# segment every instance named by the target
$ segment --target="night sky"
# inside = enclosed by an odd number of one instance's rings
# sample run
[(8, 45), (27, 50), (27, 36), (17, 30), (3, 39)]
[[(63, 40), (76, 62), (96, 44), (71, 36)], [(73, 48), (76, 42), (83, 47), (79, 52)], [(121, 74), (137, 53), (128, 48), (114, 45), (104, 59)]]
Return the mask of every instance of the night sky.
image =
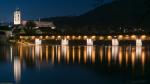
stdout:
[[(88, 11), (92, 9), (93, 8), (94, 8), (93, 4), (95, 3), (94, 0), (0, 0), (0, 21), (12, 21), (13, 13), (13, 12), (16, 8), (20, 8), (20, 9), (22, 12), (22, 18), (26, 20), (27, 19), (34, 19), (46, 17), (62, 16), (73, 15), (79, 15)], [(105, 2), (109, 2), (112, 0), (105, 0)]]

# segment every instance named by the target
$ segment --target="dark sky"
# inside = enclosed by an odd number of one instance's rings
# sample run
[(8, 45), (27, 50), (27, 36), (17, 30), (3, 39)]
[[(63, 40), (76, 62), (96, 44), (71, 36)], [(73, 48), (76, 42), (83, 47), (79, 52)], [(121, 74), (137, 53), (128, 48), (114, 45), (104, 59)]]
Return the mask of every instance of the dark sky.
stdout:
[[(11, 21), (13, 16), (13, 12), (18, 6), (22, 12), (22, 18), (25, 19), (35, 19), (45, 17), (63, 16), (72, 15), (78, 15), (86, 12), (95, 7), (92, 5), (94, 4), (94, 0), (0, 0), (0, 21)], [(105, 2), (108, 2), (112, 0), (110, 0), (105, 0)]]

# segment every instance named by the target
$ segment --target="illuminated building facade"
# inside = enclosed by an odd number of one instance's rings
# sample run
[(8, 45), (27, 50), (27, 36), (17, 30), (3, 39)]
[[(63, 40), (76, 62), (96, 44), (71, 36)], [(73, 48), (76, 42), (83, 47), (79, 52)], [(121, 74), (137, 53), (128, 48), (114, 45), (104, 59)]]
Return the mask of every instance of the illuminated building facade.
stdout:
[(20, 25), (21, 23), (21, 12), (18, 7), (14, 12), (14, 25)]

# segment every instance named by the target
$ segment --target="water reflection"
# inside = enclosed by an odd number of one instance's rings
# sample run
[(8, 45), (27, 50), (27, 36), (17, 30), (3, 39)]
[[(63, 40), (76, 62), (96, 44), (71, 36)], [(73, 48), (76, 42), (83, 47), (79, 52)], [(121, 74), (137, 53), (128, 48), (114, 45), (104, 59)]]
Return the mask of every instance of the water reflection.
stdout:
[(61, 49), (59, 45), (57, 49), (59, 50), (57, 50), (58, 52), (57, 56), (58, 54), (58, 62), (60, 65), (61, 53), (60, 49)]
[(90, 58), (91, 58), (92, 54), (92, 50), (93, 46), (87, 46), (87, 57)]
[(131, 57), (132, 68), (134, 69), (136, 56), (135, 53), (135, 48), (132, 48)]
[(66, 46), (52, 45), (54, 46), (46, 45), (42, 45), (28, 46), (20, 45), (16, 47), (14, 46), (10, 46), (9, 49), (10, 50), (9, 55), (10, 53), (9, 60), (11, 60), (14, 64), (14, 68), (13, 66), (14, 72), (14, 79), (17, 81), (19, 81), (21, 77), (21, 65), (23, 65), (26, 67), (30, 66), (31, 67), (40, 67), (48, 65), (54, 65), (54, 66), (58, 64), (82, 64), (86, 65), (87, 64), (91, 64), (93, 65), (98, 64), (99, 66), (103, 65), (109, 67), (117, 66), (121, 67), (125, 67), (127, 68), (131, 67), (133, 71), (134, 71), (138, 63), (138, 68), (140, 65), (143, 73), (145, 69), (144, 69), (147, 62), (144, 61), (146, 61), (146, 57), (148, 57), (147, 47), (139, 46)]
[(142, 52), (142, 46), (136, 46), (136, 57), (139, 58), (141, 56)]
[[(127, 66), (130, 62), (134, 67), (135, 61), (140, 61), (137, 59), (141, 59), (141, 63), (144, 64), (145, 62), (145, 48), (141, 46), (135, 46), (137, 47), (131, 46), (133, 47), (128, 46), (124, 47), (118, 46), (49, 46), (47, 45), (43, 46), (38, 45), (34, 46), (18, 46), (19, 54), (15, 53), (17, 49), (12, 49), (17, 47), (10, 47), (10, 60), (13, 59), (13, 55), (15, 55), (19, 56), (21, 60), (25, 59), (26, 58), (32, 58), (32, 59), (34, 62), (39, 61), (41, 64), (44, 60), (44, 62), (49, 63), (49, 60), (52, 64), (59, 63), (64, 62), (64, 60), (67, 64), (71, 63), (75, 63), (76, 62), (81, 63), (81, 62), (86, 64), (87, 63), (93, 63), (93, 65), (96, 61), (100, 61), (101, 63), (106, 60), (108, 65), (109, 65), (112, 63), (113, 63), (117, 64), (122, 65), (123, 62), (125, 62)], [(131, 59), (131, 63), (130, 61)], [(97, 59), (98, 58), (100, 59)]]
[(21, 63), (18, 57), (15, 57), (14, 60), (14, 79), (17, 81), (15, 82), (19, 82), (21, 77)]
[(110, 67), (111, 61), (111, 46), (108, 46), (107, 59), (108, 57), (108, 64)]
[(119, 49), (119, 46), (112, 46), (112, 57), (116, 62), (117, 58)]
[(10, 59), (12, 63), (13, 55), (12, 53), (14, 52), (12, 52), (13, 50), (11, 45), (10, 48)]
[(40, 47), (40, 45), (36, 45), (35, 48), (35, 54), (38, 58), (39, 57)]

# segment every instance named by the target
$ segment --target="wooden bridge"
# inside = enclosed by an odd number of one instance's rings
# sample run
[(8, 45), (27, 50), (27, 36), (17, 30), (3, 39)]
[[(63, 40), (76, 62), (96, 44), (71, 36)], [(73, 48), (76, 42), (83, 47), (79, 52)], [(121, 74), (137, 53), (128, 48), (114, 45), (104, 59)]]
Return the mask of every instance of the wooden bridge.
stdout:
[(142, 34), (144, 35), (57, 35), (41, 36), (21, 36), (20, 35), (19, 40), (26, 40), (26, 41), (30, 40), (34, 41), (35, 39), (44, 40), (44, 41), (47, 40), (55, 40), (59, 41), (58, 40), (64, 43), (65, 45), (65, 39), (68, 44), (69, 42), (67, 41), (75, 41), (73, 40), (79, 41), (83, 40), (87, 42), (87, 45), (93, 45), (93, 43), (88, 43), (90, 40), (90, 42), (99, 41), (108, 41), (110, 42), (111, 40), (113, 46), (114, 45), (119, 45), (119, 42), (124, 41), (133, 41), (137, 44), (135, 45), (142, 45), (142, 42), (145, 41), (150, 41), (150, 35), (146, 35)]

